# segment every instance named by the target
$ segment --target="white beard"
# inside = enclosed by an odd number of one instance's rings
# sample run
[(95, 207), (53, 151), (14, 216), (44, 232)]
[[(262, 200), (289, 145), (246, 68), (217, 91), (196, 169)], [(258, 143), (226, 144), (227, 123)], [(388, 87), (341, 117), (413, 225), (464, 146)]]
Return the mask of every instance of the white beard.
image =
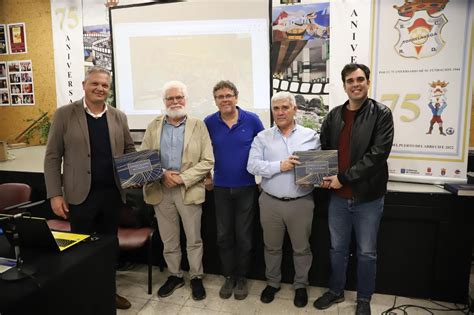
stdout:
[(166, 115), (171, 118), (174, 119), (182, 118), (183, 117), (187, 115), (186, 110), (184, 106), (180, 106), (182, 107), (170, 108), (166, 108)]

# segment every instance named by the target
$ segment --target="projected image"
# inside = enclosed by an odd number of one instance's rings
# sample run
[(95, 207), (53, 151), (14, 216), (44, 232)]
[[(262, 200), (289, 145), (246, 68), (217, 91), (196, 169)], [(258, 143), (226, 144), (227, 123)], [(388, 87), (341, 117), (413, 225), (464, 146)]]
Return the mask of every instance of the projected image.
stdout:
[[(235, 19), (219, 20), (211, 19), (194, 21), (117, 23), (113, 24), (114, 72), (117, 107), (127, 114), (130, 127), (134, 129), (142, 129), (155, 117), (163, 112), (164, 106), (161, 99), (161, 89), (164, 83), (171, 80), (179, 80), (187, 85), (189, 97), (187, 110), (189, 114), (202, 119), (217, 110), (212, 93), (213, 86), (220, 80), (229, 80), (235, 83), (240, 92), (238, 105), (242, 108), (253, 112), (260, 116), (264, 126), (270, 126), (270, 91), (269, 54), (261, 53), (269, 50), (268, 20), (261, 18), (257, 19)], [(188, 7), (192, 3), (179, 3), (180, 6)]]
[(181, 36), (131, 37), (130, 42), (131, 71), (133, 88), (133, 102), (135, 110), (155, 110), (163, 107), (161, 101), (161, 88), (164, 83), (170, 80), (179, 80), (188, 85), (190, 98), (188, 104), (189, 110), (198, 117), (204, 117), (216, 110), (212, 98), (212, 87), (208, 82), (216, 82), (223, 79), (231, 80), (239, 86), (241, 96), (239, 103), (250, 105), (253, 103), (253, 88), (251, 84), (253, 75), (252, 70), (252, 44), (250, 35), (234, 34), (209, 34), (205, 35)]

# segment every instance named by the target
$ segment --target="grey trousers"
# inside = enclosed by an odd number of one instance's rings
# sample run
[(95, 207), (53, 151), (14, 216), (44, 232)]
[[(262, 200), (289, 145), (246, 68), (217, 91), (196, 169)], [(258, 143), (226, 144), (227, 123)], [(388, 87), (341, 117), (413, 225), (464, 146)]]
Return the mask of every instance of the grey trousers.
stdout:
[(182, 277), (181, 262), (180, 229), (180, 218), (181, 218), (187, 241), (187, 256), (190, 268), (190, 278), (202, 277), (203, 273), (202, 259), (203, 251), (203, 244), (201, 236), (201, 224), (202, 208), (200, 204), (184, 205), (181, 192), (179, 187), (169, 188), (163, 187), (163, 201), (154, 207), (157, 219), (160, 235), (164, 245), (164, 249), (163, 254), (168, 267), (169, 272), (173, 275)]
[(312, 222), (314, 209), (314, 202), (312, 194), (292, 201), (281, 201), (263, 192), (259, 198), (261, 226), (262, 224), (264, 243), (265, 247), (264, 251), (264, 255), (266, 267), (266, 276), (268, 285), (276, 288), (280, 288), (281, 276), (282, 249), (285, 232), (287, 228), (293, 250), (293, 258), (295, 270), (295, 276), (293, 285), (294, 289), (303, 288), (308, 284), (308, 273), (312, 263), (312, 254), (309, 240), (311, 233)]

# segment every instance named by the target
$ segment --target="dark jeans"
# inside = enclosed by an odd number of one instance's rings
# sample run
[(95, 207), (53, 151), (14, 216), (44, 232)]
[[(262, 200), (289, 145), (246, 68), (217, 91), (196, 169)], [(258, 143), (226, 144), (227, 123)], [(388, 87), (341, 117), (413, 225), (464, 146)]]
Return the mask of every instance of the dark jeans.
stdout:
[(113, 188), (103, 189), (91, 189), (85, 201), (78, 205), (69, 205), (71, 228), (72, 232), (84, 234), (94, 234), (92, 233), (117, 235), (119, 214), (123, 205), (120, 194), (117, 188)]
[(352, 229), (353, 227), (355, 233), (357, 248), (357, 299), (370, 301), (371, 297), (374, 292), (375, 286), (377, 251), (377, 237), (379, 226), (383, 211), (384, 201), (384, 197), (368, 202), (355, 202), (351, 199), (344, 199), (332, 193), (329, 205), (328, 215), (331, 243), (330, 255), (331, 265), (330, 289), (334, 294), (339, 294), (344, 291), (346, 280), (346, 272), (348, 260)]
[(214, 187), (214, 195), (216, 211), (217, 233), (217, 243), (220, 249), (221, 269), (224, 276), (241, 277), (246, 277), (249, 271), (250, 265), (252, 245), (253, 224), (254, 224), (257, 189), (256, 185), (236, 188), (232, 188)]

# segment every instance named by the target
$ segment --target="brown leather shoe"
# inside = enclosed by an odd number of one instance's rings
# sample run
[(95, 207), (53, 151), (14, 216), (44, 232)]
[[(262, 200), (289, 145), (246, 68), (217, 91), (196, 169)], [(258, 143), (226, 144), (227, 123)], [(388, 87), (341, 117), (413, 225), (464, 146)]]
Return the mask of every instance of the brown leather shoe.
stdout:
[(116, 294), (116, 308), (119, 309), (129, 309), (131, 307), (131, 303), (125, 298)]

